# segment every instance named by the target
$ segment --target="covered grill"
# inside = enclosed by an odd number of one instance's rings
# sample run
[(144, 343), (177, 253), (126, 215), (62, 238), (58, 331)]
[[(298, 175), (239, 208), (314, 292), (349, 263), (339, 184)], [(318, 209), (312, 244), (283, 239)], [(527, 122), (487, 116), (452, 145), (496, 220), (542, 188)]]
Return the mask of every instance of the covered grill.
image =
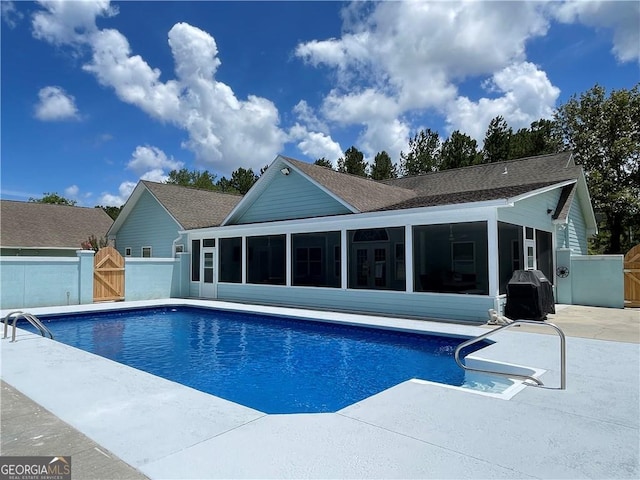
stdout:
[(555, 303), (553, 291), (551, 284), (541, 271), (537, 270), (515, 270), (507, 286), (507, 300), (505, 308), (505, 316), (513, 320), (521, 319), (528, 320), (536, 320), (540, 321), (545, 320), (548, 313), (555, 313)]

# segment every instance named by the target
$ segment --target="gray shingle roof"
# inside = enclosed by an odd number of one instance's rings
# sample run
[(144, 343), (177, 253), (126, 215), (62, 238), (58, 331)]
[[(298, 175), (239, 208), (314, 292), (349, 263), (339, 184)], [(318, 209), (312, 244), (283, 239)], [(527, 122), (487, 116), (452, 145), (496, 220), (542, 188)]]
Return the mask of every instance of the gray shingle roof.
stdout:
[(104, 237), (114, 221), (103, 209), (5, 200), (0, 200), (0, 224), (1, 228), (0, 243), (3, 247), (48, 248), (62, 248), (81, 249), (81, 242), (88, 239), (91, 234), (99, 238)]
[(241, 200), (243, 196), (176, 185), (152, 182), (143, 180), (142, 182), (148, 189), (169, 212), (184, 229), (192, 229), (219, 226), (229, 213)]
[(330, 169), (286, 157), (284, 159), (332, 192), (355, 207), (361, 212), (400, 209), (453, 204), (511, 198), (537, 189), (571, 180), (576, 180), (580, 176), (581, 167), (575, 165), (570, 152), (537, 156), (436, 172), (423, 175), (376, 181), (353, 175), (344, 174)]
[(328, 168), (304, 162), (287, 157), (282, 157), (317, 182), (361, 212), (372, 211), (383, 209), (391, 205), (406, 201), (415, 196), (415, 192), (402, 187), (389, 185), (359, 176), (347, 174), (335, 171)]
[(443, 171), (417, 176), (385, 180), (386, 184), (413, 190), (419, 195), (428, 196), (466, 192), (480, 192), (488, 190), (500, 190), (505, 188), (530, 186), (529, 192), (544, 184), (550, 185), (564, 181), (578, 179), (582, 168), (575, 165), (570, 152), (564, 152), (556, 154), (544, 155)]

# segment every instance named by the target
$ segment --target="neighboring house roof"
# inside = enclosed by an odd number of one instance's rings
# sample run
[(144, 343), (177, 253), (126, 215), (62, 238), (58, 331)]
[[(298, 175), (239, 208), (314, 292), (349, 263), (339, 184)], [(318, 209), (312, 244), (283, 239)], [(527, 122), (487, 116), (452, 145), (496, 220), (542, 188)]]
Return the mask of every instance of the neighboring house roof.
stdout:
[(0, 216), (1, 228), (0, 243), (1, 247), (25, 248), (80, 249), (81, 243), (93, 235), (99, 238), (106, 235), (113, 222), (110, 216), (101, 208), (92, 208), (30, 202), (24, 202), (5, 200), (0, 200)]
[(171, 184), (167, 184), (141, 180), (135, 188), (109, 232), (110, 236), (116, 234), (144, 191), (148, 191), (179, 225), (184, 230), (218, 226), (237, 204), (242, 199), (241, 195), (232, 194)]

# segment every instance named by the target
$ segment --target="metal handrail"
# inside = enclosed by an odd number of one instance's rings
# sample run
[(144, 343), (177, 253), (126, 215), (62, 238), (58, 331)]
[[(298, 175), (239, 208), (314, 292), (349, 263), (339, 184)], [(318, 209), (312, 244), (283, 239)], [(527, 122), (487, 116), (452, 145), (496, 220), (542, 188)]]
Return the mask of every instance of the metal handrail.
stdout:
[(487, 338), (492, 335), (500, 331), (505, 330), (514, 326), (523, 324), (530, 325), (545, 325), (553, 328), (558, 334), (560, 338), (560, 354), (561, 370), (560, 389), (566, 389), (566, 339), (564, 333), (559, 327), (552, 323), (536, 321), (520, 320), (516, 320), (511, 323), (506, 324), (499, 327), (479, 336), (473, 338), (460, 344), (456, 349), (454, 354), (454, 358), (459, 367), (465, 370), (502, 376), (512, 378), (519, 378), (535, 382), (535, 386), (544, 386), (542, 381), (530, 375), (519, 374), (494, 371), (471, 367), (467, 366), (460, 361), (459, 355), (461, 350), (469, 346)]
[(19, 318), (23, 318), (36, 328), (37, 328), (43, 337), (48, 337), (53, 340), (54, 338), (53, 334), (35, 315), (21, 311), (13, 311), (6, 315), (3, 320), (4, 324), (4, 334), (3, 338), (7, 338), (9, 321), (13, 315), (13, 321), (12, 325), (13, 329), (11, 342), (16, 342), (16, 337), (17, 321)]

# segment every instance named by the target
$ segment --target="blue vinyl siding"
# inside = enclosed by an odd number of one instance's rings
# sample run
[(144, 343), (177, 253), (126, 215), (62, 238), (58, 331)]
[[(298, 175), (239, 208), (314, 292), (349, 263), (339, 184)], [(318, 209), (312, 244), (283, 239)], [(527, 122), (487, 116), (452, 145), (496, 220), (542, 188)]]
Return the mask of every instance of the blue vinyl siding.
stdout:
[(247, 209), (234, 223), (239, 224), (255, 223), (272, 221), (315, 217), (319, 216), (336, 215), (350, 213), (347, 208), (297, 172), (292, 170), (288, 176), (280, 175), (274, 177), (269, 186)]
[(126, 247), (131, 247), (131, 257), (142, 257), (142, 247), (152, 246), (152, 257), (161, 258), (168, 258), (173, 257), (173, 242), (178, 236), (179, 225), (156, 200), (148, 191), (144, 191), (122, 226), (116, 236), (116, 249), (124, 256)]
[(486, 322), (488, 309), (495, 307), (493, 297), (455, 294), (436, 294), (365, 290), (348, 290), (312, 287), (296, 287), (230, 284), (220, 283), (218, 287), (218, 299), (223, 300), (308, 308), (390, 315), (474, 322)]
[[(553, 231), (552, 215), (556, 208), (561, 192), (561, 188), (521, 200), (515, 203), (513, 207), (502, 208), (498, 209), (498, 220), (517, 225), (523, 225), (546, 231)], [(551, 213), (546, 212), (551, 209)]]
[(585, 255), (588, 253), (587, 246), (586, 223), (579, 204), (575, 195), (569, 212), (568, 225), (569, 248), (571, 249), (573, 255)]

